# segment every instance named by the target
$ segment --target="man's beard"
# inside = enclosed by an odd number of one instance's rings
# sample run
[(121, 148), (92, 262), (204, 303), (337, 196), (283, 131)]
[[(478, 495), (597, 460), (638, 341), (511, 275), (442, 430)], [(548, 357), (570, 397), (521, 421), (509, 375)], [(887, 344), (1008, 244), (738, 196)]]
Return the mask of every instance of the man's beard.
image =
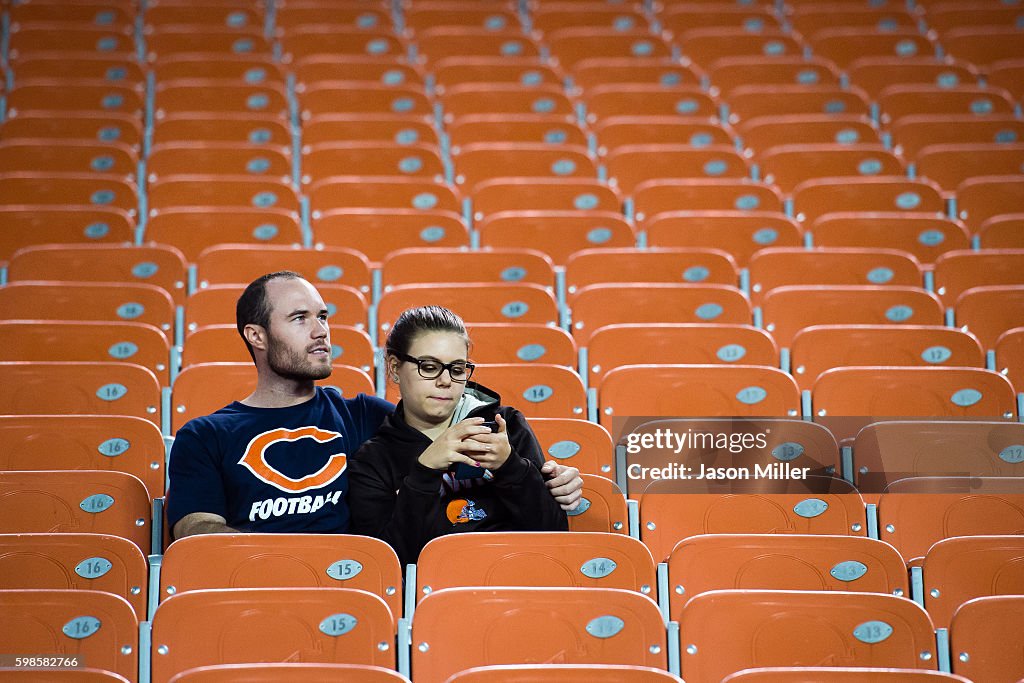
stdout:
[(269, 342), (267, 360), (270, 367), (276, 374), (286, 379), (300, 381), (319, 380), (329, 377), (332, 371), (331, 363), (321, 366), (309, 361), (307, 352), (297, 352), (278, 342), (271, 333), (268, 337)]

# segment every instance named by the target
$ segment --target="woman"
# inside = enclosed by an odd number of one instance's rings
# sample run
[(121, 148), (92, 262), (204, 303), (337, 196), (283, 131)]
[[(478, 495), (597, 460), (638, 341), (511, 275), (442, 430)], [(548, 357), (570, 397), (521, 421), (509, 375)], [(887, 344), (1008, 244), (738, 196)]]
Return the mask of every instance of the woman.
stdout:
[(415, 561), (421, 549), (430, 539), (450, 533), (496, 530), (568, 530), (566, 515), (546, 488), (540, 469), (543, 462), (542, 450), (521, 412), (500, 404), (497, 394), (470, 381), (475, 366), (468, 360), (469, 340), (463, 321), (451, 311), (436, 305), (403, 311), (390, 332), (386, 343), (386, 367), (389, 380), (397, 382), (402, 397), (393, 415), (386, 418), (379, 431), (351, 457), (349, 471), (350, 487), (351, 533), (380, 537), (395, 549), (403, 565)]

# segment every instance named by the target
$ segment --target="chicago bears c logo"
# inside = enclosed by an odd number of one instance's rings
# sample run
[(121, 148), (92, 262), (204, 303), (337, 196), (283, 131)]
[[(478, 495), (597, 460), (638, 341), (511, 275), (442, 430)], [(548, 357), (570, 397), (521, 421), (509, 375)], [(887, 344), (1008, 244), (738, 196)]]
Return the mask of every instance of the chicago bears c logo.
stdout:
[(322, 487), (332, 482), (346, 470), (347, 458), (344, 453), (332, 454), (328, 461), (319, 471), (298, 479), (291, 478), (274, 469), (266, 460), (266, 452), (274, 444), (281, 442), (293, 442), (305, 438), (310, 438), (322, 444), (342, 436), (338, 433), (311, 426), (291, 430), (280, 428), (261, 433), (251, 440), (239, 463), (251, 471), (257, 478), (286, 492), (299, 493)]

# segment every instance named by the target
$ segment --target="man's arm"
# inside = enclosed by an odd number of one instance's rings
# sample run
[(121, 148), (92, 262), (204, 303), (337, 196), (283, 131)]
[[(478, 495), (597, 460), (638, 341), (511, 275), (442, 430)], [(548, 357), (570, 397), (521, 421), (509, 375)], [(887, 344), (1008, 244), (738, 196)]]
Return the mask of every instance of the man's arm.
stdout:
[(205, 534), (228, 533), (240, 533), (239, 530), (227, 526), (226, 519), (219, 515), (202, 512), (195, 512), (185, 516), (175, 524), (173, 530), (175, 540), (187, 536)]
[(575, 510), (578, 506), (582, 495), (583, 481), (577, 468), (560, 464), (549, 460), (542, 465), (541, 472), (546, 479), (545, 483), (551, 494), (560, 505), (563, 510), (570, 511)]

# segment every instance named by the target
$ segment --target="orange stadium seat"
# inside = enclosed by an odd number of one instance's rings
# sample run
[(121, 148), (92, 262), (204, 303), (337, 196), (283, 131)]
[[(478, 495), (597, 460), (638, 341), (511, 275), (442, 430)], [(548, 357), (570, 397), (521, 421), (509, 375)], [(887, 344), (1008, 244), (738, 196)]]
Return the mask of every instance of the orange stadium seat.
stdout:
[(718, 90), (727, 101), (733, 91), (741, 86), (762, 85), (786, 86), (791, 85), (837, 87), (840, 82), (840, 75), (834, 64), (827, 60), (817, 57), (806, 58), (795, 56), (774, 57), (769, 60), (757, 56), (719, 58), (707, 71), (713, 88)]
[(833, 61), (838, 67), (845, 69), (857, 60), (867, 57), (902, 58), (900, 59), (922, 57), (935, 59), (938, 55), (937, 47), (926, 35), (922, 35), (914, 26), (891, 30), (881, 31), (871, 28), (837, 26), (833, 23), (833, 27), (819, 30), (809, 37), (808, 42), (814, 54)]
[[(693, 683), (719, 681), (730, 673), (757, 666), (793, 666), (805, 663), (833, 663), (848, 666), (881, 666), (895, 668), (936, 668), (937, 654), (932, 623), (923, 609), (908, 599), (887, 595), (833, 591), (757, 591), (734, 590), (710, 592), (692, 599), (682, 610), (680, 625), (682, 658), (681, 675)], [(770, 637), (766, 629), (780, 620), (780, 614), (795, 638)]]
[(125, 7), (116, 1), (112, 2), (101, 1), (77, 3), (69, 7), (57, 2), (33, 2), (11, 7), (9, 11), (11, 20), (23, 24), (30, 24), (36, 22), (68, 22), (83, 27), (88, 24), (97, 28), (130, 26), (134, 24), (134, 15)]
[(959, 296), (954, 306), (956, 325), (977, 337), (985, 350), (994, 349), (1000, 336), (1008, 330), (1018, 326), (1024, 313), (1024, 283), (1015, 285), (972, 287)]
[[(137, 680), (139, 656), (139, 622), (131, 606), (124, 598), (92, 590), (34, 590), (0, 590), (0, 607), (8, 617), (0, 628), (0, 641), (16, 652), (44, 653), (85, 661), (90, 668), (108, 671), (131, 681)], [(44, 673), (52, 680), (55, 672), (51, 670)]]
[(683, 539), (673, 549), (668, 559), (668, 573), (670, 593), (670, 618), (680, 620), (685, 604), (696, 596), (714, 590), (763, 589), (797, 591), (847, 591), (886, 594), (909, 597), (907, 570), (902, 558), (891, 546), (871, 538), (848, 536), (786, 534), (704, 534)]
[(897, 286), (804, 285), (778, 287), (766, 295), (762, 303), (764, 328), (771, 333), (780, 347), (788, 348), (797, 332), (812, 325), (942, 325), (944, 321), (942, 306), (935, 295), (920, 288)]
[(433, 539), (424, 548), (417, 562), (416, 600), (420, 600), (437, 591), (455, 587), (564, 587), (611, 588), (635, 591), (653, 598), (656, 591), (655, 566), (648, 549), (636, 539), (620, 534), (573, 532), (496, 532), (492, 533), (451, 534)]
[(620, 283), (590, 285), (580, 289), (570, 303), (573, 337), (584, 346), (595, 331), (603, 325), (625, 323), (688, 323), (749, 324), (751, 319), (749, 301), (734, 287), (712, 284), (670, 284), (654, 283), (640, 287)]
[(0, 471), (0, 508), (4, 514), (0, 518), (0, 534), (38, 533), (42, 534), (85, 533), (117, 536), (131, 541), (146, 555), (151, 550), (151, 501), (144, 485), (135, 476), (115, 471)]
[(554, 63), (567, 71), (572, 71), (584, 60), (595, 58), (634, 58), (657, 59), (670, 63), (671, 47), (659, 37), (642, 28), (625, 31), (619, 31), (613, 28), (594, 28), (582, 27), (561, 29), (545, 35), (545, 41), (550, 48)]
[[(79, 81), (83, 79), (96, 82), (103, 81), (112, 84), (135, 84), (140, 86), (146, 81), (142, 65), (135, 60), (134, 55), (93, 53), (77, 53), (72, 61), (65, 54), (49, 52), (22, 56), (10, 61), (11, 67), (17, 70), (19, 81), (45, 81), (50, 80)], [(60, 11), (65, 11), (66, 7), (54, 2), (50, 7), (56, 7)]]
[(570, 145), (559, 145), (508, 143), (478, 143), (464, 146), (453, 157), (456, 185), (463, 186), (471, 192), (481, 181), (512, 177), (551, 178), (597, 178), (597, 173), (594, 161), (584, 149)]
[[(879, 96), (880, 119), (883, 124), (895, 124), (910, 116), (931, 115), (963, 116), (985, 120), (992, 116), (1012, 116), (1015, 106), (1011, 96), (1004, 90), (970, 85), (950, 87), (917, 84), (888, 86)], [(974, 142), (957, 136), (947, 142)], [(946, 142), (937, 138), (934, 143)], [(984, 142), (998, 140), (979, 140)]]
[(1016, 327), (1002, 333), (997, 340), (994, 349), (995, 353), (996, 369), (1009, 379), (1019, 394), (1024, 394), (1024, 328)]
[(730, 92), (728, 102), (730, 123), (744, 122), (767, 116), (817, 115), (843, 118), (851, 116), (866, 117), (870, 112), (868, 97), (858, 89), (845, 90), (836, 86), (781, 85), (771, 86), (752, 84), (737, 87)]
[(793, 192), (800, 183), (819, 178), (834, 177), (849, 177), (854, 178), (902, 175), (904, 171), (903, 162), (891, 152), (878, 145), (866, 144), (848, 145), (838, 144), (818, 145), (784, 145), (770, 148), (759, 155), (763, 177), (766, 182), (773, 182), (786, 194)]
[(484, 115), (539, 115), (558, 116), (567, 121), (572, 119), (574, 112), (574, 106), (559, 86), (524, 86), (517, 84), (491, 83), (482, 84), (473, 83), (454, 85), (446, 89), (440, 100), (446, 122), (453, 122), (465, 116)]
[(832, 368), (851, 366), (912, 366), (935, 367), (985, 367), (984, 353), (976, 338), (959, 330), (945, 327), (917, 325), (821, 325), (802, 328), (793, 338), (790, 351), (792, 373), (802, 389), (810, 389), (821, 373)]
[(817, 218), (833, 212), (889, 212), (928, 213), (937, 218), (945, 214), (945, 202), (940, 188), (934, 183), (925, 179), (912, 179), (899, 176), (886, 177), (830, 178), (811, 179), (798, 185), (793, 192), (793, 212), (796, 219), (806, 225), (812, 225)]
[(929, 26), (941, 33), (953, 29), (971, 26), (984, 26), (1011, 25), (1018, 21), (1020, 16), (1020, 10), (1012, 6), (986, 5), (982, 4), (966, 7), (956, 2), (944, 2), (929, 3), (925, 10), (925, 16)]
[(892, 249), (905, 252), (924, 264), (932, 264), (946, 252), (970, 248), (970, 240), (966, 228), (960, 221), (938, 216), (934, 213), (914, 212), (890, 212), (831, 212), (823, 215), (811, 222), (809, 232), (816, 247), (862, 248), (875, 250)]
[(643, 182), (658, 179), (745, 179), (750, 177), (748, 162), (731, 145), (712, 145), (695, 149), (689, 145), (626, 145), (613, 150), (605, 158), (609, 184), (628, 196)]
[(618, 6), (591, 4), (584, 13), (569, 5), (555, 3), (551, 5), (538, 5), (531, 17), (531, 28), (544, 34), (564, 29), (593, 28), (626, 32), (647, 28), (647, 21), (642, 14), (627, 6)]
[(1024, 284), (1024, 250), (996, 250), (979, 251), (958, 251), (945, 254), (935, 263), (935, 290), (947, 306), (955, 301), (967, 290), (973, 287), (988, 285), (1017, 285)]
[(212, 28), (219, 27), (235, 29), (260, 28), (263, 20), (262, 13), (257, 5), (246, 7), (243, 2), (236, 5), (230, 3), (216, 4), (193, 11), (184, 3), (157, 0), (147, 5), (144, 17), (146, 30), (158, 32), (165, 28), (180, 25), (192, 25)]
[(532, 418), (529, 424), (547, 457), (576, 467), (584, 474), (592, 474), (604, 477), (611, 476), (614, 467), (613, 462), (614, 448), (608, 431), (596, 423), (574, 418)]
[(84, 53), (125, 56), (134, 53), (133, 29), (131, 25), (92, 27), (65, 21), (42, 21), (34, 20), (25, 23), (17, 22), (10, 26), (8, 40), (8, 56), (13, 60), (40, 53), (62, 53), (67, 54)]
[(391, 28), (390, 13), (383, 3), (334, 3), (328, 16), (324, 17), (324, 3), (317, 0), (288, 0), (276, 8), (275, 24), (278, 29), (286, 33), (295, 27), (328, 23), (333, 26), (353, 29), (374, 30)]
[(319, 116), (338, 113), (363, 115), (391, 114), (422, 118), (431, 114), (433, 110), (432, 102), (420, 86), (401, 87), (371, 83), (344, 81), (319, 81), (308, 85), (299, 93), (298, 104), (300, 116), (304, 121)]
[(431, 66), (437, 92), (444, 93), (450, 87), (463, 84), (475, 83), (516, 84), (527, 87), (558, 86), (562, 85), (562, 79), (552, 66), (540, 64), (533, 58), (496, 57), (453, 57), (440, 60)]
[(289, 109), (285, 90), (282, 85), (274, 83), (252, 85), (214, 79), (192, 78), (158, 83), (154, 90), (154, 116), (157, 121), (164, 117), (183, 113), (232, 114), (246, 114), (272, 115), (283, 120)]
[(149, 65), (157, 82), (200, 80), (212, 79), (226, 85), (271, 85), (275, 87), (284, 86), (287, 80), (283, 68), (268, 55), (260, 54), (216, 54), (204, 52), (163, 55), (157, 62)]
[(878, 33), (914, 30), (918, 27), (919, 19), (907, 9), (890, 6), (885, 6), (880, 2), (878, 7), (867, 5), (838, 6), (834, 3), (816, 6), (812, 3), (796, 7), (789, 18), (794, 28), (803, 35), (810, 37), (819, 31), (839, 27), (873, 30)]
[(521, 179), (486, 181), (478, 184), (470, 197), (474, 219), (478, 221), (487, 215), (503, 211), (514, 211), (526, 206), (535, 211), (584, 211), (621, 212), (621, 200), (612, 189), (596, 180), (582, 179), (532, 178)]
[(690, 116), (711, 119), (718, 115), (718, 106), (716, 101), (697, 86), (680, 86), (666, 87), (659, 84), (616, 84), (594, 86), (583, 93), (581, 98), (588, 114), (586, 120), (591, 123), (617, 116), (630, 116), (640, 112), (645, 116)]
[(302, 180), (304, 185), (335, 175), (389, 176), (431, 179), (438, 181), (444, 178), (445, 170), (436, 150), (423, 143), (399, 147), (372, 141), (368, 142), (352, 142), (324, 143), (312, 146), (304, 153), (302, 164)]
[(479, 323), (468, 326), (472, 344), (472, 361), (479, 363), (494, 363), (498, 364), (519, 363), (559, 365), (575, 369), (577, 361), (577, 351), (575, 342), (563, 328), (537, 323)]
[(1015, 213), (991, 217), (983, 222), (978, 229), (978, 238), (981, 248), (1024, 249), (1024, 214)]
[(399, 250), (416, 247), (437, 248), (469, 247), (470, 239), (466, 226), (458, 213), (442, 210), (402, 209), (361, 209), (332, 209), (319, 212), (312, 222), (314, 249), (342, 249), (358, 252), (374, 264), (382, 263), (390, 254)]
[(146, 620), (148, 573), (145, 555), (130, 540), (109, 535), (69, 533), (33, 533), (29, 534), (0, 534), (0, 566), (3, 570), (0, 589), (4, 590), (45, 589), (57, 592), (65, 589), (98, 591), (119, 596), (130, 602), (138, 620)]
[(586, 135), (576, 122), (574, 117), (546, 114), (482, 114), (462, 116), (446, 127), (452, 148), (460, 152), (464, 146), (485, 143), (523, 143), (533, 145), (566, 145), (578, 147), (584, 147), (588, 144)]
[(45, 173), (21, 172), (0, 174), (0, 205), (14, 207), (29, 205), (39, 205), (47, 210), (55, 208), (81, 207), (88, 209), (119, 209), (132, 218), (137, 214), (138, 198), (135, 184), (124, 180), (87, 173)]
[[(142, 140), (141, 120), (130, 114), (86, 112), (23, 111), (4, 122), (0, 129), (0, 138), (6, 142), (18, 140), (45, 141), (74, 141), (100, 143), (111, 146), (111, 152), (124, 156), (122, 145), (126, 145), (131, 153), (137, 154)], [(110, 163), (104, 160), (103, 165)], [(92, 170), (88, 167), (82, 170)]]
[(606, 477), (594, 474), (582, 473), (583, 482), (582, 497), (579, 506), (574, 510), (567, 512), (570, 532), (595, 532), (629, 534), (627, 506), (626, 498), (616, 484)]
[(199, 142), (173, 142), (161, 143), (152, 147), (146, 165), (147, 178), (152, 181), (183, 175), (232, 176), (259, 178), (263, 177), (278, 178), (287, 183), (292, 177), (292, 169), (289, 148), (268, 146), (254, 147), (246, 143), (240, 143), (203, 141)]
[(313, 57), (349, 57), (368, 56), (378, 58), (386, 56), (398, 62), (405, 58), (407, 49), (404, 41), (385, 28), (379, 28), (371, 30), (347, 29), (325, 24), (322, 20), (313, 25), (305, 25), (293, 27), (285, 31), (279, 40), (284, 64), (298, 63)]
[(488, 248), (529, 248), (536, 249), (547, 255), (556, 265), (566, 264), (573, 254), (585, 249), (604, 248), (632, 248), (636, 242), (632, 227), (618, 212), (596, 211), (502, 211), (487, 216), (477, 224), (481, 246)]
[(478, 364), (475, 377), (483, 384), (493, 389), (515, 405), (527, 417), (554, 417), (585, 419), (587, 413), (587, 400), (583, 382), (574, 370), (563, 366), (544, 364)]
[[(244, 285), (236, 283), (228, 285), (212, 285), (204, 289), (199, 289), (185, 301), (185, 328), (184, 333), (186, 337), (201, 327), (211, 325), (235, 325), (235, 306), (244, 289)], [(354, 326), (359, 329), (367, 329), (367, 298), (357, 289), (344, 285), (316, 283), (317, 288), (327, 305), (330, 324)]]
[[(639, 116), (615, 114), (595, 122), (592, 127), (598, 143), (597, 151), (600, 156), (606, 156), (609, 152), (624, 146), (649, 144), (688, 145), (698, 148), (713, 145), (733, 145), (733, 138), (729, 130), (707, 116), (675, 115)], [(678, 97), (680, 93), (675, 93), (672, 97)]]
[[(398, 86), (421, 86), (425, 83), (423, 71), (417, 65), (407, 63), (390, 56), (335, 55), (325, 54), (306, 57), (291, 65), (292, 71), (295, 75), (298, 88), (321, 81), (336, 81), (340, 80)], [(312, 8), (321, 15), (321, 22), (324, 11), (322, 4)], [(332, 10), (342, 11), (337, 5)]]
[(956, 673), (975, 681), (982, 680), (1012, 680), (1024, 677), (1024, 667), (1001, 648), (995, 647), (996, 633), (1012, 632), (1020, 627), (1021, 606), (1024, 601), (1020, 595), (983, 597), (970, 601), (960, 608), (954, 616), (950, 629), (950, 658)]
[(406, 114), (368, 114), (332, 113), (312, 115), (308, 119), (303, 121), (302, 134), (303, 145), (311, 146), (333, 142), (385, 141), (397, 143), (402, 146), (421, 143), (434, 146), (439, 146), (438, 136), (428, 116), (413, 116)]
[(180, 251), (188, 262), (195, 263), (206, 248), (231, 244), (248, 243), (252, 245), (278, 245), (298, 249), (303, 243), (298, 213), (284, 209), (222, 206), (212, 207), (195, 207), (178, 206), (152, 210), (145, 226), (144, 242), (147, 246), (162, 245), (170, 246)]
[(353, 208), (371, 208), (437, 210), (459, 212), (462, 207), (461, 200), (452, 186), (445, 183), (419, 178), (391, 177), (331, 176), (313, 183), (306, 190), (312, 217), (319, 218), (322, 211), (330, 209)]
[(288, 247), (268, 246), (225, 245), (206, 249), (196, 262), (196, 275), (199, 289), (216, 284), (233, 284), (246, 285), (263, 274), (280, 270), (291, 270), (299, 273), (315, 285), (344, 285), (368, 292), (370, 282), (370, 271), (366, 260), (359, 253), (346, 249), (296, 250)]
[(947, 57), (942, 60), (937, 60), (933, 57), (875, 57), (860, 57), (848, 66), (847, 72), (851, 82), (861, 88), (873, 99), (877, 99), (885, 88), (895, 85), (933, 85), (951, 87), (976, 84), (980, 77), (974, 65)]
[(752, 3), (746, 5), (721, 2), (713, 5), (714, 10), (710, 11), (698, 6), (689, 6), (684, 3), (668, 3), (658, 15), (663, 27), (674, 34), (678, 34), (698, 28), (724, 28), (741, 29), (749, 33), (757, 34), (767, 29), (777, 30), (781, 28), (775, 13), (765, 6), (757, 6)]
[(711, 28), (696, 28), (684, 31), (675, 36), (674, 42), (680, 46), (682, 55), (703, 68), (711, 69), (720, 59), (734, 57), (760, 57), (764, 58), (800, 56), (805, 51), (800, 37), (776, 28), (769, 28), (756, 32), (750, 32), (744, 28), (724, 27)]
[(196, 667), (184, 671), (172, 677), (172, 683), (229, 683), (242, 676), (253, 683), (326, 683), (341, 679), (355, 683), (408, 683), (408, 679), (393, 670), (371, 665), (312, 663), (261, 663), (259, 664), (227, 664)]
[(978, 233), (986, 220), (1004, 214), (1017, 213), (1024, 202), (1024, 179), (1019, 175), (1008, 174), (999, 176), (983, 176), (970, 178), (962, 182), (956, 189), (957, 217), (964, 221), (972, 233)]
[(587, 343), (587, 360), (588, 386), (598, 386), (608, 372), (619, 366), (635, 364), (640, 360), (660, 364), (735, 364), (777, 367), (779, 360), (778, 350), (770, 335), (764, 331), (748, 325), (684, 324), (646, 323), (641, 325), (619, 324), (607, 325), (596, 330)]
[(448, 679), (448, 683), (591, 683), (678, 683), (679, 679), (669, 672), (649, 667), (601, 664), (584, 665), (556, 664), (522, 664), (505, 666), (497, 665), (475, 667), (457, 673)]
[(1010, 115), (940, 114), (936, 107), (936, 112), (905, 116), (891, 125), (892, 135), (898, 150), (910, 158), (916, 158), (921, 149), (930, 144), (1004, 142), (1011, 142), (1024, 139), (1024, 123)]
[(596, 86), (618, 83), (625, 84), (657, 84), (667, 87), (686, 85), (699, 85), (700, 77), (692, 66), (656, 58), (630, 57), (605, 57), (585, 58), (574, 65), (569, 76), (575, 88), (586, 90)]
[(469, 251), (464, 249), (426, 248), (410, 248), (394, 252), (382, 263), (381, 280), (385, 291), (396, 285), (429, 283), (478, 282), (534, 283), (546, 287), (552, 287), (555, 279), (552, 263), (541, 253), (532, 249), (499, 249), (483, 251)]
[(162, 26), (155, 30), (144, 29), (145, 37), (146, 61), (155, 62), (179, 54), (209, 53), (213, 55), (251, 55), (270, 56), (273, 51), (273, 46), (263, 33), (262, 26), (223, 28), (199, 24), (180, 24), (168, 26)]
[(772, 186), (734, 179), (701, 179), (689, 180), (647, 181), (634, 188), (632, 199), (634, 217), (639, 223), (666, 211), (753, 211), (782, 212), (783, 206), (778, 190)]
[(165, 552), (160, 575), (160, 595), (162, 599), (197, 589), (240, 588), (349, 588), (367, 591), (383, 599), (396, 619), (402, 614), (402, 573), (395, 552), (381, 540), (360, 535), (270, 534), (197, 535), (175, 540)]
[(827, 114), (795, 114), (776, 116), (759, 116), (740, 123), (738, 127), (740, 138), (745, 148), (760, 151), (783, 144), (824, 144), (833, 143), (850, 144), (863, 143), (878, 144), (882, 142), (879, 133), (866, 116), (854, 114), (831, 115)]
[(487, 57), (532, 58), (540, 62), (540, 48), (533, 38), (529, 37), (516, 28), (511, 28), (501, 31), (491, 31), (457, 26), (433, 28), (418, 32), (415, 41), (418, 60), (431, 64), (446, 58)]
[(922, 669), (879, 668), (861, 667), (802, 667), (777, 667), (773, 666), (747, 669), (730, 675), (723, 679), (723, 683), (832, 683), (924, 683), (971, 683), (966, 679), (957, 675)]
[[(182, 368), (201, 363), (229, 362), (234, 363), (249, 363), (251, 359), (246, 347), (241, 340), (236, 325), (210, 325), (198, 328), (187, 336), (182, 353)], [(337, 366), (344, 365), (357, 368), (372, 375), (374, 354), (371, 341), (364, 330), (349, 326), (332, 325), (330, 329), (332, 352), (332, 364)]]
[(1024, 50), (1019, 43), (1019, 26), (983, 26), (973, 27), (967, 26), (948, 30), (942, 36), (941, 41), (943, 46), (949, 54), (956, 58), (962, 59), (975, 65), (984, 72), (1001, 62), (1024, 59)]
[(85, 111), (128, 114), (136, 117), (141, 116), (144, 104), (142, 86), (109, 83), (96, 79), (85, 79), (68, 82), (55, 79), (30, 80), (11, 89), (6, 95), (8, 113), (39, 110), (66, 112), (81, 112)]
[[(380, 598), (364, 591), (340, 588), (236, 588), (187, 591), (166, 599), (157, 610), (152, 621), (152, 680), (156, 683), (166, 683), (176, 674), (196, 666), (227, 663), (280, 662), (327, 662), (369, 664), (390, 668), (395, 664), (394, 634), (395, 623), (387, 604)], [(259, 637), (240, 637), (231, 626), (240, 619), (253, 626)], [(189, 617), (196, 614), (206, 615), (201, 621)]]
[(573, 253), (566, 266), (565, 279), (567, 293), (572, 296), (581, 288), (592, 284), (646, 282), (737, 285), (738, 277), (736, 265), (727, 254), (716, 249), (655, 248), (651, 249), (590, 249)]
[[(666, 663), (665, 631), (660, 612), (652, 599), (634, 592), (608, 588), (452, 588), (427, 595), (418, 606), (412, 636), (413, 666), (421, 683), (441, 683), (454, 673), (475, 666), (494, 664), (528, 663), (556, 658), (564, 663), (627, 664), (664, 668)], [(486, 635), (480, 647), (464, 648), (459, 637), (450, 633), (449, 622), (451, 614), (470, 610)], [(598, 620), (610, 615), (613, 620)]]
[(919, 175), (933, 180), (948, 193), (953, 193), (963, 182), (980, 176), (1021, 174), (1024, 170), (1024, 143), (961, 143), (959, 144), (937, 144), (924, 147), (919, 153), (916, 160), (916, 168)]
[(155, 181), (149, 184), (147, 195), (148, 205), (151, 211), (175, 207), (202, 206), (232, 206), (262, 208), (279, 208), (294, 212), (299, 212), (299, 200), (294, 186), (279, 179), (242, 177), (228, 178), (211, 176), (193, 175)]
[(155, 123), (151, 140), (155, 146), (164, 143), (209, 141), (245, 144), (258, 148), (265, 146), (278, 149), (291, 144), (291, 133), (286, 122), (272, 115), (256, 114), (233, 114), (223, 113), (215, 116), (201, 113), (182, 113), (169, 115)]
[(646, 234), (648, 244), (653, 247), (721, 248), (732, 257), (740, 267), (745, 267), (761, 250), (771, 247), (799, 248), (803, 241), (800, 228), (794, 221), (780, 212), (727, 210), (723, 211), (671, 211), (660, 213), (640, 225)]
[(1024, 98), (1024, 89), (1021, 85), (1022, 81), (1021, 76), (1024, 71), (1024, 59), (1009, 59), (995, 62), (987, 69), (987, 81), (1012, 93), (1017, 100)]
[(464, 7), (452, 4), (434, 2), (421, 5), (411, 5), (405, 16), (405, 26), (414, 33), (432, 28), (443, 26), (450, 27), (463, 27), (496, 32), (519, 28), (519, 21), (515, 12), (509, 7), (496, 4), (492, 7), (483, 6), (477, 7)]

